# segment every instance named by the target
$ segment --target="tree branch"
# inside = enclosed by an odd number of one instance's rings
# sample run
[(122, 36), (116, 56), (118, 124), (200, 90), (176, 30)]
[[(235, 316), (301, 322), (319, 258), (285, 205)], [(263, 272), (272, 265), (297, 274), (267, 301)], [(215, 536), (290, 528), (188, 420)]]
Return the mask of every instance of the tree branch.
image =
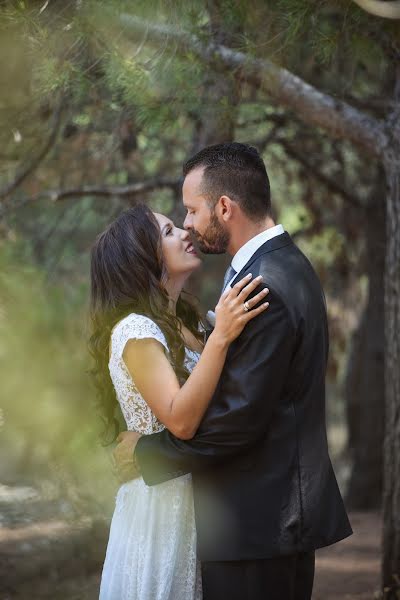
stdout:
[(180, 188), (182, 181), (179, 179), (160, 178), (152, 180), (134, 183), (129, 185), (121, 186), (83, 186), (76, 188), (46, 190), (34, 196), (29, 196), (24, 198), (16, 204), (3, 205), (0, 209), (0, 219), (5, 217), (9, 213), (19, 209), (28, 204), (41, 200), (49, 200), (53, 202), (57, 202), (71, 198), (81, 198), (86, 196), (101, 197), (105, 198), (110, 197), (131, 198), (135, 198), (140, 195), (157, 189), (168, 188), (176, 191)]
[(54, 124), (50, 135), (44, 147), (34, 160), (26, 168), (21, 170), (16, 176), (15, 179), (2, 190), (0, 190), (0, 199), (5, 199), (33, 173), (49, 152), (55, 143), (61, 122), (61, 117), (63, 106), (63, 102), (61, 99), (54, 115)]
[(41, 192), (29, 200), (49, 199), (54, 202), (57, 202), (68, 198), (75, 197), (93, 196), (102, 197), (134, 197), (140, 194), (152, 191), (156, 189), (165, 188), (176, 189), (180, 184), (180, 180), (176, 179), (161, 178), (152, 180), (135, 183), (123, 186), (83, 186), (79, 188), (70, 188), (62, 190), (48, 190)]
[(258, 59), (244, 53), (213, 42), (204, 42), (197, 37), (184, 31), (179, 31), (171, 26), (150, 23), (132, 15), (122, 14), (120, 19), (127, 33), (134, 34), (146, 32), (148, 42), (155, 43), (173, 41), (182, 52), (190, 52), (217, 70), (224, 71), (228, 69), (235, 71), (237, 77), (242, 81), (258, 87), (275, 100), (281, 106), (292, 111), (307, 124), (321, 128), (331, 137), (349, 140), (369, 155), (381, 159), (385, 148), (389, 143), (385, 130), (385, 123), (374, 118), (346, 103), (318, 90), (295, 75), (265, 59)]
[(391, 19), (400, 19), (400, 0), (385, 1), (379, 0), (353, 0), (357, 5), (367, 12), (376, 16)]

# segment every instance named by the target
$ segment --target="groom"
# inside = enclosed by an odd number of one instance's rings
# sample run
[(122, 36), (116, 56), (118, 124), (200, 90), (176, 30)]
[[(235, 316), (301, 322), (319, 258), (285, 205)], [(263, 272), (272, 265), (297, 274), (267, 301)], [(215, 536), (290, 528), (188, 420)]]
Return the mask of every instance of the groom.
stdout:
[(134, 462), (147, 485), (151, 486), (191, 472), (193, 480), (199, 558), (202, 562), (203, 600), (310, 600), (313, 586), (315, 550), (351, 535), (351, 530), (329, 457), (325, 424), (325, 375), (328, 352), (328, 330), (324, 294), (312, 266), (281, 226), (274, 223), (271, 210), (269, 180), (263, 160), (254, 148), (237, 142), (206, 147), (184, 164), (183, 202), (187, 211), (184, 227), (196, 237), (202, 252), (215, 254), (227, 252), (233, 257), (223, 285), (232, 285), (248, 273), (261, 274), (270, 291), (268, 311), (250, 322), (230, 347), (218, 387), (196, 435), (190, 441), (181, 441), (166, 431), (141, 437), (133, 449), (139, 435), (130, 432), (114, 451), (118, 465)]

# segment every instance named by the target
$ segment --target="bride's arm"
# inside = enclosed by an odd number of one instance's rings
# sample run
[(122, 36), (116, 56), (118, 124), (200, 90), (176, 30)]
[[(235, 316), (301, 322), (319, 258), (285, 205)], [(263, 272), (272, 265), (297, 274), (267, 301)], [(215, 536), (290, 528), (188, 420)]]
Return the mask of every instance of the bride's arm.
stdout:
[(216, 325), (207, 342), (197, 365), (181, 388), (172, 367), (164, 353), (162, 345), (155, 339), (131, 340), (126, 344), (123, 357), (128, 370), (138, 390), (156, 416), (175, 437), (185, 440), (192, 439), (205, 412), (215, 390), (222, 371), (229, 345), (241, 332), (247, 323), (267, 308), (268, 303), (264, 303), (257, 308), (252, 308), (264, 299), (269, 290), (264, 289), (247, 302), (251, 310), (246, 313), (242, 304), (260, 283), (261, 278), (257, 278), (249, 283), (251, 277), (247, 276), (231, 289), (223, 294), (216, 308)]

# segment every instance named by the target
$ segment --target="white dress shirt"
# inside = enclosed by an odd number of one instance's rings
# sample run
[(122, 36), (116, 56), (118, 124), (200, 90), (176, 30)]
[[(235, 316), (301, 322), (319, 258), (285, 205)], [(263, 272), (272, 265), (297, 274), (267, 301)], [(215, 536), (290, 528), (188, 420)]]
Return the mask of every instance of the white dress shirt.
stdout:
[(284, 233), (284, 229), (282, 225), (278, 224), (258, 234), (252, 238), (241, 247), (234, 256), (231, 263), (232, 268), (234, 269), (236, 273), (228, 283), (225, 289), (229, 287), (235, 277), (244, 267), (255, 253), (264, 243), (273, 238)]

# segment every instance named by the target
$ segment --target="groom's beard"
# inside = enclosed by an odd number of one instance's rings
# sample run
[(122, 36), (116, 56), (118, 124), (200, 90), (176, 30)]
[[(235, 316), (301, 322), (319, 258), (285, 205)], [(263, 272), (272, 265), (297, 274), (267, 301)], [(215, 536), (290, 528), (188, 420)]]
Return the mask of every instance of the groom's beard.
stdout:
[(222, 254), (226, 252), (230, 239), (230, 234), (218, 220), (214, 212), (210, 216), (210, 221), (204, 233), (200, 234), (197, 230), (193, 229), (192, 231), (197, 241), (200, 251), (205, 254)]

